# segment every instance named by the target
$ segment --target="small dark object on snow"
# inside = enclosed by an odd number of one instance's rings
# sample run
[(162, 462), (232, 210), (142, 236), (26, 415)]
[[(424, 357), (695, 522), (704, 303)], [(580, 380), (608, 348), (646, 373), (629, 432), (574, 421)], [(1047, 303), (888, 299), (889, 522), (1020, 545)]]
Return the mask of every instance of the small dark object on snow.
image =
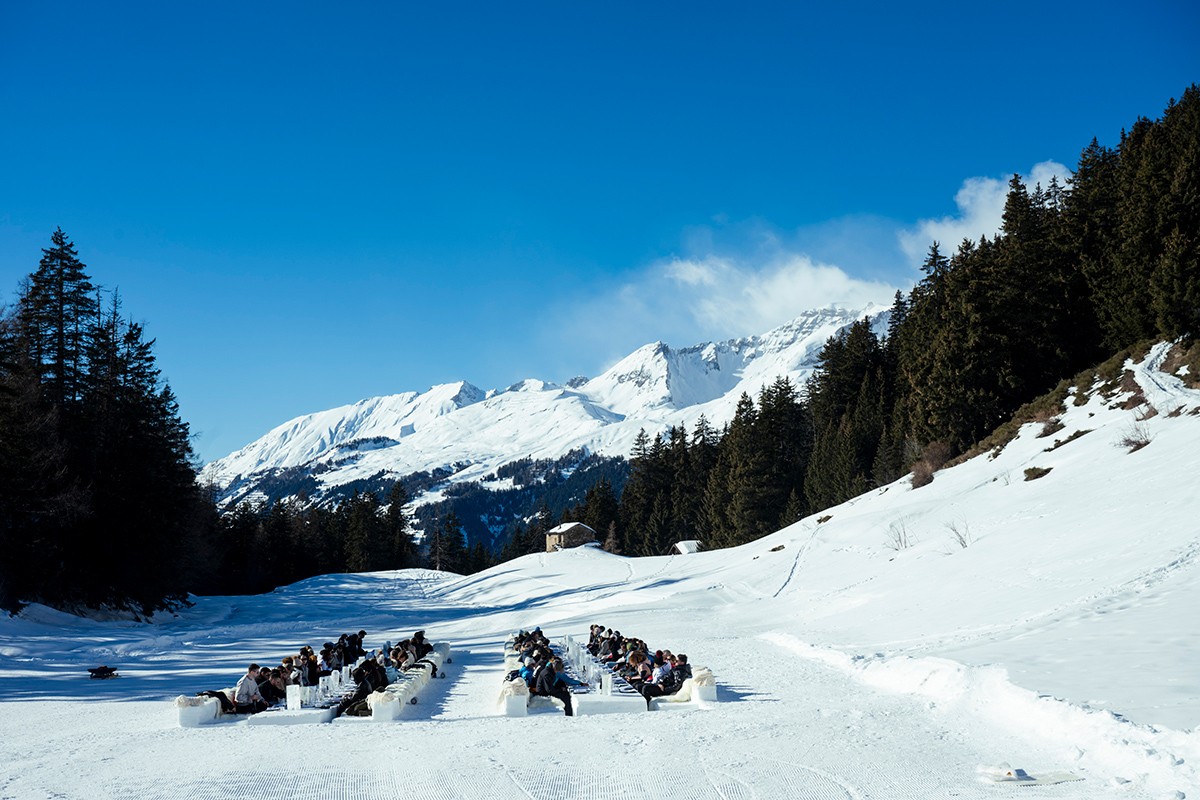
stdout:
[(770, 552), (777, 552), (782, 550), (786, 547), (782, 544), (777, 546), (770, 549)]
[(101, 666), (94, 668), (89, 668), (88, 671), (92, 679), (106, 679), (118, 677), (116, 668), (105, 666)]

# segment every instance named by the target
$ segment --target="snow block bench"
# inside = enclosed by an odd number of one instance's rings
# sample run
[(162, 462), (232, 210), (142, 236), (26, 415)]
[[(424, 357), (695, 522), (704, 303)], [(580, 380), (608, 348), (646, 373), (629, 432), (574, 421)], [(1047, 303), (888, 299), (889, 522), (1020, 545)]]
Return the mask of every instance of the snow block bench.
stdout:
[[(215, 722), (222, 716), (221, 704), (216, 698), (205, 696), (193, 696), (180, 695), (174, 701), (180, 727), (198, 727)], [(232, 692), (228, 688), (225, 692), (227, 696), (231, 696)]]
[(500, 711), (506, 716), (526, 716), (528, 712), (528, 707), (530, 700), (530, 693), (527, 685), (524, 680), (518, 677), (512, 680), (505, 681), (501, 690), (499, 703)]
[(717, 702), (716, 683), (712, 672), (707, 667), (698, 667), (694, 672), (692, 677), (685, 680), (679, 691), (671, 695), (666, 695), (652, 699), (650, 703), (650, 710), (658, 710), (670, 708), (678, 708), (687, 705), (702, 707), (707, 704)]
[(408, 670), (400, 674), (398, 680), (388, 685), (384, 690), (371, 693), (367, 698), (372, 720), (380, 722), (398, 720), (405, 704), (415, 703), (420, 692), (432, 678), (438, 675), (443, 664), (450, 660), (450, 644), (445, 642), (440, 642), (433, 645), (433, 650)]

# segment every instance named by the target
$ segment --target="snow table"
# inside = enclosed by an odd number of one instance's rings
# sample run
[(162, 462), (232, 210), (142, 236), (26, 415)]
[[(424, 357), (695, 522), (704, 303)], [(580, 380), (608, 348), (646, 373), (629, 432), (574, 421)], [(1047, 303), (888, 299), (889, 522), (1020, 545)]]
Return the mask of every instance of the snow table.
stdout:
[[(609, 713), (613, 711), (633, 711), (631, 700), (645, 704), (644, 697), (621, 677), (591, 655), (587, 648), (568, 635), (564, 639), (563, 647), (569, 663), (581, 674), (595, 677), (586, 679), (593, 687), (598, 686), (600, 691), (577, 696), (576, 709), (584, 708), (583, 713)], [(687, 679), (677, 693), (654, 698), (650, 701), (648, 709), (644, 707), (637, 710), (656, 710), (691, 706), (696, 707), (717, 701), (715, 680), (710, 670), (705, 667), (696, 667), (692, 678)]]
[(297, 709), (289, 709), (285, 707), (274, 707), (260, 713), (245, 716), (245, 724), (253, 726), (274, 725), (318, 724), (331, 722), (335, 715), (336, 707), (313, 707)]

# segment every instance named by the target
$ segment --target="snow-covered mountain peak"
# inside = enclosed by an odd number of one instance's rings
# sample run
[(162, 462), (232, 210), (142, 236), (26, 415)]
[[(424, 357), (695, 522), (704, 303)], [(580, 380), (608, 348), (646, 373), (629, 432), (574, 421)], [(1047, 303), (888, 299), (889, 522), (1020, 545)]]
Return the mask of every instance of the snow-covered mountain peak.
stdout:
[(493, 394), (520, 392), (540, 392), (557, 390), (561, 388), (558, 384), (551, 382), (533, 378), (527, 378), (511, 385), (506, 389), (501, 392), (497, 392)]
[(502, 389), (484, 391), (465, 381), (436, 385), (421, 393), (409, 392), (370, 399), (293, 419), (238, 451), (206, 466), (202, 477), (225, 490), (227, 500), (251, 496), (261, 482), (283, 470), (306, 470), (330, 490), (356, 481), (471, 464), (465, 475), (473, 475), (523, 457), (556, 458), (574, 449), (626, 457), (640, 428), (652, 433), (674, 425), (690, 426), (701, 414), (718, 427), (731, 418), (741, 393), (753, 395), (782, 375), (798, 386), (806, 381), (827, 338), (868, 313), (832, 306), (809, 311), (761, 335), (675, 348), (660, 340), (641, 346), (595, 378), (573, 378), (566, 386), (530, 377)]
[(203, 472), (202, 478), (219, 486), (227, 485), (238, 476), (245, 476), (266, 469), (285, 469), (304, 465), (365, 440), (378, 443), (384, 440), (398, 441), (437, 419), (485, 400), (486, 393), (464, 380), (435, 386), (423, 393), (407, 392), (362, 400), (356, 403), (298, 417), (274, 429), (264, 436), (234, 453), (208, 465)]

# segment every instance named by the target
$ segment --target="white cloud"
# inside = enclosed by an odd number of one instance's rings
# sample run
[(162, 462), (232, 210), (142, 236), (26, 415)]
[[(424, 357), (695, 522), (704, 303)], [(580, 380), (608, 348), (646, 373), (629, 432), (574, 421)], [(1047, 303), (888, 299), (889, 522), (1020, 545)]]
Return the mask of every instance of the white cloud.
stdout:
[(673, 259), (655, 268), (661, 277), (651, 274), (649, 279), (667, 284), (668, 296), (680, 303), (697, 328), (728, 336), (739, 336), (763, 332), (793, 318), (803, 311), (833, 304), (859, 309), (871, 303), (887, 304), (891, 301), (896, 288), (884, 283), (853, 278), (838, 266), (816, 262), (806, 254), (778, 251), (766, 261), (756, 263), (715, 255)]
[[(933, 241), (940, 242), (942, 254), (948, 255), (954, 252), (963, 239), (978, 240), (981, 235), (993, 236), (1000, 230), (1008, 183), (1007, 179), (984, 177), (973, 177), (965, 180), (954, 198), (959, 214), (938, 219), (920, 220), (914, 228), (900, 231), (898, 235), (901, 247), (911, 266), (919, 266), (925, 258)], [(1053, 161), (1045, 161), (1035, 165), (1023, 179), (1026, 186), (1031, 188), (1040, 183), (1045, 188), (1052, 177), (1057, 177), (1061, 185), (1072, 175), (1068, 167)]]
[(564, 349), (574, 353), (575, 370), (580, 365), (578, 356), (585, 352), (596, 367), (610, 364), (637, 347), (657, 339), (676, 346), (763, 333), (811, 309), (832, 305), (861, 309), (871, 303), (890, 305), (897, 287), (884, 282), (855, 278), (838, 266), (818, 261), (805, 253), (781, 244), (780, 237), (757, 232), (738, 248), (712, 246), (711, 239), (696, 247), (702, 237), (691, 237), (689, 254), (654, 262), (628, 277), (619, 285), (560, 306), (546, 317), (541, 339), (548, 350)]

